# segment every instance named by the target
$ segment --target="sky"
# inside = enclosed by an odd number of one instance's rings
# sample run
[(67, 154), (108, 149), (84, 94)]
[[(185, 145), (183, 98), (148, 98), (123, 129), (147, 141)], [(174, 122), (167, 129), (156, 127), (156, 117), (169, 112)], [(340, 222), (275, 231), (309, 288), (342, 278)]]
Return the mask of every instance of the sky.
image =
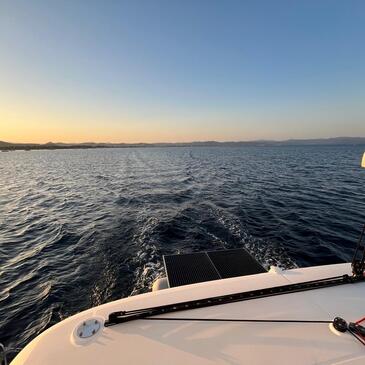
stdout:
[(0, 140), (14, 142), (176, 142), (206, 140), (229, 141), (262, 139), (321, 138), (340, 136), (365, 136), (365, 1), (341, 0), (269, 0), (148, 0), (144, 1), (0, 0)]

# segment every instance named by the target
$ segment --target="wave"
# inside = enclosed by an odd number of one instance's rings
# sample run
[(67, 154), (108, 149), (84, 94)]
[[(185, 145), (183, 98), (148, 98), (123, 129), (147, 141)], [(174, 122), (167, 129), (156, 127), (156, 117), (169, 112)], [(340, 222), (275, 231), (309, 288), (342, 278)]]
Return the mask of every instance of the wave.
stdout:
[(163, 255), (220, 249), (245, 248), (266, 268), (273, 265), (287, 269), (300, 266), (342, 262), (350, 259), (362, 223), (365, 219), (364, 174), (357, 166), (363, 146), (291, 147), (278, 147), (134, 149), (51, 151), (40, 151), (30, 154), (0, 154), (0, 292), (0, 341), (11, 347), (21, 348), (39, 333), (60, 320), (87, 308), (126, 296), (148, 291), (158, 277), (164, 276)]

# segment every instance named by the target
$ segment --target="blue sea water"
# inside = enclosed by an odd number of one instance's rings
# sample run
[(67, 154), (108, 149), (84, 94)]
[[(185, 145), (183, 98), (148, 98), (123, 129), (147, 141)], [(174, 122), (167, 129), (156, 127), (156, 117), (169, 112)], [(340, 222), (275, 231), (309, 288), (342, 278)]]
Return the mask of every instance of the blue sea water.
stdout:
[(173, 253), (244, 247), (266, 267), (273, 264), (286, 268), (342, 262), (350, 260), (365, 217), (365, 171), (359, 168), (365, 146), (320, 146), (149, 148), (39, 151), (0, 153), (0, 341), (11, 347), (21, 348), (43, 330), (64, 318), (87, 308), (122, 297), (148, 291), (155, 279), (164, 274), (162, 256)]

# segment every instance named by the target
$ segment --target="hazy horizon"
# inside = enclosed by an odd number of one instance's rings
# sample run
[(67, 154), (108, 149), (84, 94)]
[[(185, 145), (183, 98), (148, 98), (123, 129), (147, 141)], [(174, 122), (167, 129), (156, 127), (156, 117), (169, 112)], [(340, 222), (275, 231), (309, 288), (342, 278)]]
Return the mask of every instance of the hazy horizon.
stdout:
[(311, 140), (320, 139), (324, 140), (348, 138), (350, 139), (361, 138), (365, 138), (365, 134), (363, 135), (340, 135), (317, 137), (294, 137), (270, 139), (268, 138), (246, 139), (210, 139), (204, 138), (192, 140), (187, 139), (177, 140), (160, 140), (152, 141), (138, 140), (126, 141), (115, 139), (114, 141), (98, 140), (59, 140), (61, 139), (39, 141), (29, 140), (26, 139), (18, 141), (12, 140), (8, 140), (0, 136), (0, 142), (10, 143), (15, 144), (45, 144), (49, 143), (72, 144), (97, 143), (124, 144), (160, 144), (164, 143), (168, 144), (181, 143), (217, 142), (221, 143), (238, 142), (257, 142), (261, 141), (284, 142), (290, 140)]
[(37, 144), (76, 144), (74, 145), (81, 144), (93, 143), (98, 144), (179, 144), (210, 143), (239, 143), (262, 142), (276, 142), (276, 143), (292, 141), (301, 141), (326, 140), (330, 140), (357, 139), (365, 139), (365, 135), (363, 136), (338, 136), (318, 138), (299, 138), (277, 139), (265, 139), (243, 140), (209, 140), (205, 139), (197, 140), (175, 141), (167, 141), (147, 142), (143, 141), (127, 142), (122, 141), (116, 142), (109, 142), (103, 141), (99, 142), (91, 141), (93, 140), (85, 141), (67, 142), (59, 140), (43, 142), (39, 143), (39, 142), (28, 141), (24, 142), (16, 142), (4, 140), (0, 140), (0, 143), (21, 144), (30, 144), (28, 145)]
[(0, 140), (15, 143), (46, 143), (50, 141), (68, 143), (167, 143), (199, 141), (243, 141), (332, 138), (336, 136), (365, 136), (365, 48), (361, 46), (365, 37), (365, 3), (357, 1), (264, 1), (258, 2), (222, 1), (98, 1), (48, 2), (44, 0), (5, 0), (0, 3), (0, 41), (3, 47), (0, 62)]

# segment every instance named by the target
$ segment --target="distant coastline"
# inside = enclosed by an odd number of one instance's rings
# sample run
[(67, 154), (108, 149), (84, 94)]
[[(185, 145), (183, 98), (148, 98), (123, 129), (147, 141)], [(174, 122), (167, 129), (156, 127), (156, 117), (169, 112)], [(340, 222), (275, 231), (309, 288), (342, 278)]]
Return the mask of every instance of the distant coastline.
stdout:
[(45, 144), (27, 143), (13, 143), (0, 141), (0, 150), (4, 152), (8, 151), (23, 150), (45, 150), (68, 149), (84, 149), (107, 148), (130, 148), (153, 147), (229, 147), (252, 146), (269, 146), (300, 145), (337, 145), (341, 144), (346, 145), (365, 145), (365, 137), (337, 137), (333, 138), (309, 139), (291, 139), (279, 141), (271, 140), (239, 141), (235, 142), (229, 141), (225, 142), (209, 141), (186, 142), (178, 143), (96, 143), (92, 142), (80, 143), (56, 143), (50, 142)]

